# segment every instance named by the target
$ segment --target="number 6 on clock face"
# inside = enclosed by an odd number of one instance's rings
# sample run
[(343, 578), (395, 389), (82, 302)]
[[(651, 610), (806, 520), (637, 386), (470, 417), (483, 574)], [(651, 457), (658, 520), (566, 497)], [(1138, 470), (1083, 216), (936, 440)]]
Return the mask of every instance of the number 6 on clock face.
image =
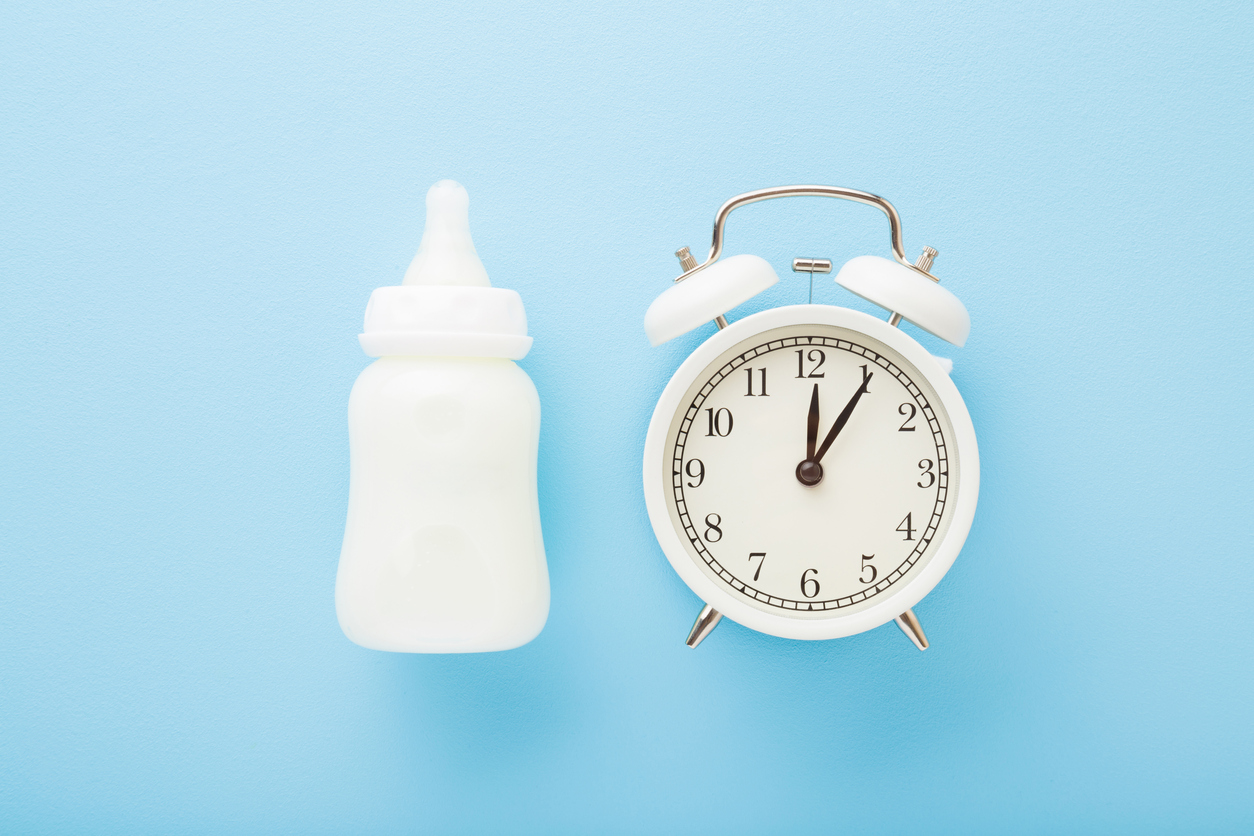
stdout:
[(719, 612), (754, 629), (790, 638), (819, 639), (851, 635), (887, 622), (916, 604), (939, 580), (959, 552), (974, 515), (979, 473), (974, 431), (961, 396), (934, 359), (913, 340), (885, 323), (855, 311), (828, 306), (808, 305), (773, 309), (742, 319), (710, 338), (685, 361), (666, 388), (651, 421), (645, 452), (645, 495), (652, 524), (667, 558), (690, 587)]

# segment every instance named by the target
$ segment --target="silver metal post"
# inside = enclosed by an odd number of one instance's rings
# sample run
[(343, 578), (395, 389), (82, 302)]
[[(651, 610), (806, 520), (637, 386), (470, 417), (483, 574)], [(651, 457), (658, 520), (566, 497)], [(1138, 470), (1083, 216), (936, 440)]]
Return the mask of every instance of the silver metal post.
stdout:
[[(938, 255), (938, 251), (929, 246), (925, 246), (922, 253), (916, 261), (914, 266), (934, 281), (939, 282), (939, 279), (933, 276), (929, 272), (933, 262)], [(893, 312), (887, 321), (891, 326), (898, 327), (902, 318), (899, 313)]]
[[(685, 246), (676, 251), (675, 254), (679, 259), (684, 272), (680, 279), (699, 266), (697, 262), (691, 253), (689, 247)], [(720, 331), (728, 326), (728, 322), (722, 314), (716, 317), (714, 321)]]
[(925, 272), (929, 272), (933, 262), (938, 255), (938, 251), (931, 247), (925, 246), (922, 253), (915, 263), (916, 267)]
[(926, 650), (929, 644), (920, 623), (911, 609), (896, 617), (895, 622), (919, 650)]
[(831, 272), (832, 265), (830, 260), (822, 259), (800, 258), (794, 258), (792, 264), (792, 270), (795, 272), (804, 272), (809, 274), (809, 286), (808, 303), (813, 304), (813, 287), (814, 273), (818, 272), (826, 274)]
[(700, 612), (685, 643), (691, 648), (695, 648), (711, 633), (724, 616), (708, 604)]
[(679, 259), (685, 274), (699, 265), (691, 253), (689, 247), (685, 246), (676, 251), (675, 254)]
[(826, 259), (794, 258), (792, 264), (792, 268), (793, 272), (820, 273), (829, 274), (832, 270), (832, 262)]

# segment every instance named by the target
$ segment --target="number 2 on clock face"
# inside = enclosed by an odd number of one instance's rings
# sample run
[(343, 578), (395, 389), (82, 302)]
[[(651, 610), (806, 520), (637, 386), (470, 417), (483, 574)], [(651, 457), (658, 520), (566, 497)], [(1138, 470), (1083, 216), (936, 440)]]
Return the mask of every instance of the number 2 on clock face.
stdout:
[(951, 489), (958, 475), (950, 422), (928, 380), (891, 348), (856, 332), (830, 325), (794, 325), (763, 332), (738, 344), (699, 373), (672, 421), (664, 453), (671, 478), (666, 496), (670, 514), (693, 561), (709, 576), (756, 608), (803, 617), (828, 617), (865, 608), (923, 569), (952, 516)]

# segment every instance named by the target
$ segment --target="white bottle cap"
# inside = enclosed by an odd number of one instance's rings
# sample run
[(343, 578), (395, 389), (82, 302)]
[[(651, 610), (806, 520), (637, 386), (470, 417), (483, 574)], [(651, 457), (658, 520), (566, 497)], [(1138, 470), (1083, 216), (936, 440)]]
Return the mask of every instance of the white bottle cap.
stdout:
[(523, 358), (533, 343), (528, 335), (525, 310), (517, 291), (492, 287), (470, 236), (468, 216), (468, 194), (462, 185), (448, 179), (433, 185), (426, 196), (427, 215), (424, 232), (418, 251), (405, 274), (404, 285), (381, 287), (372, 293), (365, 315), (365, 327), (358, 340), (369, 356), (404, 355)]

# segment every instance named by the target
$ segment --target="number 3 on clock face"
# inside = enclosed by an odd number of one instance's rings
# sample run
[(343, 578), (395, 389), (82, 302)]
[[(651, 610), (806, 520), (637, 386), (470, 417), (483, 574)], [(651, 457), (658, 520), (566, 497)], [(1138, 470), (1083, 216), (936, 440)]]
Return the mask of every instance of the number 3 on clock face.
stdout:
[(971, 420), (956, 389), (933, 358), (906, 334), (864, 314), (841, 308), (809, 305), (774, 309), (743, 319), (711, 337), (680, 367), (661, 398), (646, 441), (645, 492), (651, 520), (668, 559), (695, 593), (722, 613), (754, 629), (791, 638), (832, 638), (864, 631), (895, 618), (928, 593), (952, 563), (970, 527), (978, 486), (978, 457)]

